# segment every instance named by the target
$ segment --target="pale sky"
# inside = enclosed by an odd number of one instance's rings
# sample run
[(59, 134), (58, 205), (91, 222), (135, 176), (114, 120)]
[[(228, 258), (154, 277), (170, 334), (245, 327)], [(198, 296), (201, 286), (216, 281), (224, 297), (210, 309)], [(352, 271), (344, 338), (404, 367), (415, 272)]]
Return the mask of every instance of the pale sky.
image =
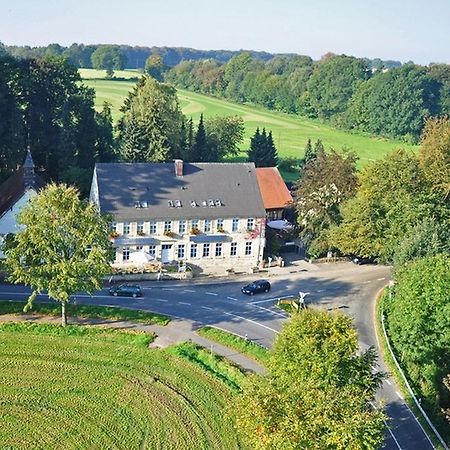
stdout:
[(199, 0), (76, 0), (0, 0), (0, 42), (9, 45), (23, 45), (38, 46), (56, 43), (67, 46), (74, 42), (88, 44), (109, 43), (148, 46), (177, 46), (201, 49), (262, 50), (274, 53), (297, 53), (307, 55), (317, 59), (328, 51), (361, 57), (399, 60), (403, 62), (410, 60), (422, 64), (433, 62), (450, 63), (450, 0)]

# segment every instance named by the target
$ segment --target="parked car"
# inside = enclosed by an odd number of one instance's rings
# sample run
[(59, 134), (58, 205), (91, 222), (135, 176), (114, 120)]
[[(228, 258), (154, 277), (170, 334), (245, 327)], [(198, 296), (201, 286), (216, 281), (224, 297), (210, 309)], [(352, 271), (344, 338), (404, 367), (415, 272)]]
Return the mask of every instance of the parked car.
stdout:
[(253, 296), (255, 293), (264, 292), (269, 292), (271, 288), (270, 282), (266, 280), (257, 280), (241, 288), (242, 292), (242, 293)]
[(368, 264), (372, 264), (376, 262), (374, 257), (355, 257), (351, 259), (353, 263), (359, 265)]
[(109, 289), (109, 291), (110, 295), (117, 296), (124, 296), (136, 298), (137, 297), (142, 297), (143, 295), (142, 291), (139, 285), (135, 285), (121, 284), (123, 285), (114, 286)]

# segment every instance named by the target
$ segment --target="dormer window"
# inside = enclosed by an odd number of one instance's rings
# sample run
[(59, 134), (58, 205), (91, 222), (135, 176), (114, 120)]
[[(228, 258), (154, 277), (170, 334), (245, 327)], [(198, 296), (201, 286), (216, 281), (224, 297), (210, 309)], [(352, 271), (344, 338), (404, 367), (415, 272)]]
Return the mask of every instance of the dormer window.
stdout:
[(176, 200), (175, 203), (175, 207), (178, 207), (176, 208), (182, 207), (182, 204), (180, 200)]
[(197, 205), (196, 201), (192, 200), (191, 203), (190, 201), (191, 207), (197, 207)]
[(216, 199), (215, 202), (215, 206), (217, 207), (222, 206), (222, 203), (220, 199)]
[(171, 208), (175, 207), (174, 206), (174, 202), (172, 200), (168, 200), (168, 206)]
[(207, 202), (208, 201), (204, 200), (202, 202), (202, 207), (207, 207)]
[(214, 207), (215, 205), (215, 204), (213, 199), (209, 199), (208, 202), (208, 203), (210, 207)]

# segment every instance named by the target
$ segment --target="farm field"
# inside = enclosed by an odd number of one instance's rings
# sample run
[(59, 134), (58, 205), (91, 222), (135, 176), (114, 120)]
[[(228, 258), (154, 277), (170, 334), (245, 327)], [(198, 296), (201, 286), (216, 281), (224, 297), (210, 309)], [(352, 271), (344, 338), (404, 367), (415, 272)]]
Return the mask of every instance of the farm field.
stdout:
[[(400, 147), (415, 150), (417, 146), (409, 145), (403, 142), (351, 133), (333, 128), (318, 121), (284, 113), (269, 111), (259, 107), (239, 104), (184, 90), (178, 89), (178, 95), (182, 109), (185, 115), (197, 121), (202, 112), (205, 118), (217, 115), (239, 115), (243, 117), (245, 124), (245, 138), (241, 148), (244, 152), (249, 146), (250, 138), (254, 133), (257, 127), (272, 131), (279, 158), (292, 157), (299, 158), (303, 156), (305, 144), (310, 137), (313, 143), (320, 138), (327, 149), (332, 148), (338, 151), (345, 148), (356, 152), (359, 157), (359, 168), (371, 160), (378, 159), (393, 149)], [(97, 94), (96, 101), (96, 108), (100, 108), (104, 101), (108, 101), (112, 104), (114, 121), (120, 117), (120, 108), (127, 94), (135, 86), (135, 81), (126, 81), (94, 79), (97, 71), (90, 69), (83, 69), (84, 83), (88, 86), (94, 88)], [(241, 156), (241, 160), (247, 155), (243, 152)], [(128, 72), (134, 75), (137, 72)]]
[(0, 325), (0, 389), (1, 407), (0, 448), (97, 449), (104, 448), (178, 450), (192, 449), (225, 450), (242, 449), (226, 406), (233, 394), (232, 383), (227, 384), (190, 361), (180, 354), (189, 354), (189, 347), (161, 350), (147, 348), (152, 336), (138, 332), (127, 332), (90, 327), (69, 326), (65, 328), (53, 325), (30, 323), (5, 323)]

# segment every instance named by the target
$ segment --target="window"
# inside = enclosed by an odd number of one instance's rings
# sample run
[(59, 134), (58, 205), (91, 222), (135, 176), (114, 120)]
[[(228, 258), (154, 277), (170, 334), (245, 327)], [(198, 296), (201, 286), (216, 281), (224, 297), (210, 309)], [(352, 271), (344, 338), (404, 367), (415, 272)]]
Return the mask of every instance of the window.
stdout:
[(222, 256), (222, 243), (216, 243), (215, 252), (215, 256), (218, 257)]
[(149, 224), (149, 233), (152, 234), (156, 234), (157, 230), (157, 225), (156, 221), (150, 221)]
[(124, 247), (122, 253), (122, 257), (123, 261), (129, 261), (130, 255), (130, 249), (128, 247)]
[(252, 242), (250, 241), (251, 242), (246, 242), (245, 251), (245, 255), (251, 255), (252, 253)]
[(211, 231), (211, 220), (207, 219), (205, 219), (204, 224), (204, 232), (206, 233)]
[(204, 244), (203, 245), (203, 257), (209, 257), (210, 253), (210, 244), (208, 243)]
[(217, 219), (217, 230), (218, 232), (223, 231), (224, 231), (224, 220), (222, 219)]
[(194, 229), (198, 230), (199, 228), (199, 221), (198, 219), (194, 219), (193, 221), (192, 219), (192, 229)]
[(172, 222), (170, 221), (165, 221), (164, 224), (164, 232), (171, 232), (172, 228)]
[(184, 234), (186, 231), (186, 220), (180, 220), (179, 223), (179, 234)]
[(238, 231), (239, 221), (239, 219), (235, 218), (232, 221), (232, 231), (234, 232)]
[(185, 245), (183, 244), (179, 244), (178, 247), (177, 254), (179, 259), (184, 259), (185, 257)]
[(131, 231), (131, 223), (129, 222), (124, 222), (123, 227), (123, 234), (125, 235), (129, 235)]
[(247, 218), (247, 229), (250, 230), (254, 230), (254, 220), (253, 218), (249, 218), (248, 220)]
[(190, 253), (190, 257), (192, 258), (196, 258), (197, 256), (197, 244), (191, 244)]
[(144, 222), (140, 221), (142, 222), (137, 222), (137, 234), (139, 235), (143, 235), (144, 233)]
[(142, 251), (143, 250), (143, 246), (136, 246), (136, 251)]
[(149, 255), (153, 256), (154, 258), (156, 255), (156, 245), (149, 245), (149, 247), (148, 251)]
[(117, 222), (113, 221), (115, 222), (112, 222), (110, 228), (111, 226), (111, 231), (117, 233)]
[(230, 256), (236, 256), (237, 254), (237, 244), (236, 242), (232, 242), (231, 245), (230, 252)]

